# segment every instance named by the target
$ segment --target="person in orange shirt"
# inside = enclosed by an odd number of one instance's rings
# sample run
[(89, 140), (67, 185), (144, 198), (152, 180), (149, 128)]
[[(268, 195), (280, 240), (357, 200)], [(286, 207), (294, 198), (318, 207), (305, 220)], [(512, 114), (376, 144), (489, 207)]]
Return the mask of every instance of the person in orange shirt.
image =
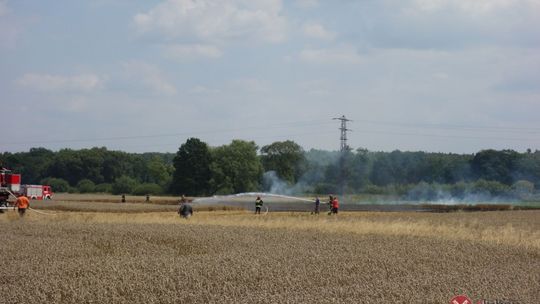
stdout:
[(338, 214), (339, 204), (338, 198), (337, 197), (333, 197), (332, 204), (332, 213), (334, 214)]
[(18, 212), (21, 218), (25, 213), (27, 208), (29, 208), (30, 202), (29, 204), (29, 200), (26, 196), (22, 195), (17, 198), (15, 205), (18, 209)]

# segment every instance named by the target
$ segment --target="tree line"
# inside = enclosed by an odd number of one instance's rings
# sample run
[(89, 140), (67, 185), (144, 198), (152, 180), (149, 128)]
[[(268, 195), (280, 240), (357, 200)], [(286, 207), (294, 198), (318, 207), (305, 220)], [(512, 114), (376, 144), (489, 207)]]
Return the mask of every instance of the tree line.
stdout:
[(302, 147), (292, 141), (279, 141), (259, 148), (253, 141), (233, 140), (230, 144), (213, 147), (196, 138), (190, 138), (178, 148), (177, 153), (130, 153), (99, 148), (75, 150), (65, 148), (55, 152), (44, 148), (33, 148), (26, 152), (0, 154), (0, 161), (3, 166), (22, 174), (24, 184), (50, 184), (56, 192), (91, 192), (147, 194), (182, 194), (198, 196), (256, 191), (271, 191), (294, 194), (307, 193), (349, 193), (396, 194), (413, 199), (421, 198), (434, 199), (446, 195), (461, 197), (471, 194), (484, 194), (500, 196), (519, 194), (533, 194), (540, 186), (540, 151), (527, 151), (522, 153), (511, 150), (484, 150), (474, 154), (462, 154), (394, 151), (390, 152), (369, 151), (365, 149), (349, 150), (345, 152), (317, 150), (304, 151)]

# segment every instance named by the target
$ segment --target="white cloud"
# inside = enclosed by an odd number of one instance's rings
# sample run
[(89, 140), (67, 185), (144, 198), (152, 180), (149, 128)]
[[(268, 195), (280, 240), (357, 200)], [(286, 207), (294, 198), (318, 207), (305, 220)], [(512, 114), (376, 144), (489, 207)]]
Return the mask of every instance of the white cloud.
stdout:
[(221, 50), (217, 47), (213, 45), (197, 44), (176, 44), (174, 45), (170, 45), (165, 47), (164, 52), (166, 56), (175, 59), (182, 60), (200, 57), (213, 58), (218, 58), (222, 56)]
[(332, 90), (333, 85), (327, 81), (323, 80), (313, 80), (309, 81), (305, 81), (301, 82), (298, 84), (298, 88), (303, 92), (312, 96), (319, 97), (325, 97), (330, 95), (333, 94), (333, 88)]
[(308, 23), (303, 26), (303, 32), (307, 37), (325, 40), (333, 40), (336, 36), (336, 34), (324, 28), (321, 24), (313, 23)]
[(7, 6), (7, 1), (0, 1), (0, 17), (6, 15), (9, 11), (8, 7)]
[(22, 30), (21, 22), (12, 12), (8, 6), (6, 1), (0, 0), (0, 48), (14, 48), (16, 45), (17, 39), (20, 34)]
[(298, 6), (302, 8), (314, 8), (319, 6), (319, 1), (317, 0), (296, 0), (295, 3)]
[(168, 38), (186, 38), (217, 43), (225, 42), (231, 40), (248, 39), (272, 43), (284, 41), (286, 35), (286, 18), (281, 15), (282, 5), (281, 0), (225, 0), (221, 1), (203, 0), (166, 0), (147, 12), (137, 14), (134, 18), (135, 25), (142, 34), (150, 32), (163, 34)]
[(159, 68), (153, 65), (142, 62), (137, 62), (128, 62), (123, 64), (124, 71), (127, 73), (128, 78), (134, 81), (143, 85), (147, 88), (151, 90), (155, 93), (165, 95), (175, 95), (177, 91), (174, 85), (168, 82), (162, 74)]
[(16, 42), (20, 32), (20, 30), (16, 25), (8, 23), (9, 22), (4, 22), (0, 19), (0, 47), (12, 48), (16, 46)]
[(269, 88), (267, 83), (259, 79), (253, 78), (242, 78), (238, 79), (230, 80), (229, 85), (233, 90), (243, 92), (261, 92), (268, 91)]
[(197, 94), (201, 94), (212, 93), (216, 91), (214, 90), (202, 85), (196, 85), (190, 89), (190, 93)]
[(44, 74), (29, 73), (16, 80), (18, 84), (24, 87), (42, 91), (73, 91), (90, 92), (102, 88), (105, 79), (93, 74), (86, 74), (67, 76)]
[(426, 11), (433, 11), (445, 9), (456, 9), (471, 14), (483, 14), (506, 9), (520, 5), (530, 6), (532, 8), (540, 8), (540, 1), (536, 0), (414, 0), (414, 5), (421, 10)]
[(525, 47), (533, 47), (538, 46), (538, 32), (540, 16), (540, 0), (416, 0), (394, 1), (388, 0), (379, 2), (376, 6), (370, 8), (372, 12), (366, 16), (366, 21), (358, 25), (358, 30), (354, 30), (358, 40), (363, 40), (378, 48), (397, 48), (452, 49), (494, 45), (504, 46), (513, 45), (519, 45)]
[(312, 49), (305, 49), (300, 52), (299, 57), (300, 60), (308, 63), (325, 64), (358, 64), (362, 62), (362, 58), (359, 54), (356, 48), (348, 45), (344, 45), (337, 47), (332, 48)]
[(69, 99), (70, 100), (62, 101), (64, 102), (58, 101), (56, 102), (59, 107), (60, 108), (64, 110), (69, 112), (82, 113), (88, 110), (90, 103), (86, 97), (78, 96), (74, 97)]
[(447, 73), (443, 72), (435, 72), (437, 73), (433, 73), (432, 76), (434, 79), (441, 80), (445, 80), (449, 79), (450, 76)]

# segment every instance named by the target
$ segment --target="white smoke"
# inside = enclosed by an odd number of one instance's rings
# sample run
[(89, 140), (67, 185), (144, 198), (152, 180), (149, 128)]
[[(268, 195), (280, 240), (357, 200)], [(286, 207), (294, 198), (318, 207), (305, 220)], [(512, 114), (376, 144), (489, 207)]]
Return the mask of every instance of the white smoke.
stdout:
[(275, 171), (268, 171), (263, 174), (263, 184), (262, 184), (264, 191), (270, 193), (274, 194), (287, 195), (303, 195), (311, 190), (311, 186), (301, 180), (297, 183), (293, 185), (284, 180), (280, 179)]

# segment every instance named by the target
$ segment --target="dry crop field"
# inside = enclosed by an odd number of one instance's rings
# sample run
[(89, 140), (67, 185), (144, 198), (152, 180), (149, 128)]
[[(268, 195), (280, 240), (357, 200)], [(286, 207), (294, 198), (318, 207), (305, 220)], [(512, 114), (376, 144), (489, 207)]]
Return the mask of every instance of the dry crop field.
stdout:
[(107, 212), (71, 212), (55, 211), (56, 215), (31, 212), (20, 220), (14, 211), (0, 214), (0, 257), (0, 303), (449, 303), (451, 296), (467, 293), (475, 302), (480, 299), (505, 300), (515, 303), (539, 303), (540, 296), (540, 211), (519, 211), (434, 214), (397, 212), (389, 213), (358, 212), (344, 213), (334, 216), (312, 216), (306, 213), (273, 213), (257, 216), (245, 211), (198, 212), (189, 220), (180, 219), (174, 212), (115, 213)]

